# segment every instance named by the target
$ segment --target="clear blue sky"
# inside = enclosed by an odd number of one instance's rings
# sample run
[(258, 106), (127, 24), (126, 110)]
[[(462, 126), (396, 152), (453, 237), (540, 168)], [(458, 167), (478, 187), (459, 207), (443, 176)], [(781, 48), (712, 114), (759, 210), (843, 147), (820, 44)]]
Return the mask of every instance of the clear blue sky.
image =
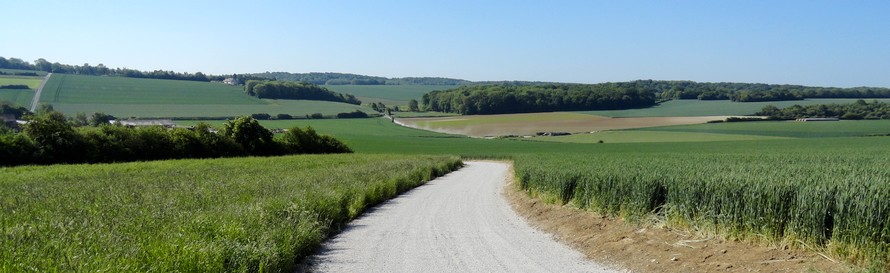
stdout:
[(0, 28), (0, 56), (20, 58), (32, 62), (38, 58), (69, 64), (98, 64), (147, 70), (157, 69), (218, 74), (275, 71), (298, 72), (341, 72), (390, 77), (435, 76), (479, 80), (525, 80), (591, 83), (643, 79), (782, 83), (827, 86), (890, 86), (890, 1), (438, 1), (52, 1), (30, 0), (3, 2), (4, 27)]

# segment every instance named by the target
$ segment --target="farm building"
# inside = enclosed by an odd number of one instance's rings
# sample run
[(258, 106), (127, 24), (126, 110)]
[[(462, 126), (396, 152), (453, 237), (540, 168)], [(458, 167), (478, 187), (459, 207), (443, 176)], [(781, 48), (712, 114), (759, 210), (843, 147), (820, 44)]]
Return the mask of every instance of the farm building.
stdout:
[(168, 119), (156, 119), (152, 120), (114, 120), (109, 123), (118, 124), (126, 126), (138, 127), (143, 126), (161, 126), (171, 128), (175, 126), (175, 121)]
[(839, 118), (798, 118), (800, 119), (796, 119), (796, 121), (804, 122), (817, 121), (839, 121)]

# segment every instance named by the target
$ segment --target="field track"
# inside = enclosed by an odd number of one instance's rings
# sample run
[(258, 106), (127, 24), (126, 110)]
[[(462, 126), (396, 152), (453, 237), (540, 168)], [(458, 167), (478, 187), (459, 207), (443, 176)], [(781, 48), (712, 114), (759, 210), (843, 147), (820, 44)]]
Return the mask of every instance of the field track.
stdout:
[(585, 260), (581, 254), (553, 240), (551, 236), (535, 230), (513, 211), (502, 194), (507, 174), (510, 170), (508, 164), (489, 162), (468, 162), (466, 167), (408, 192), (383, 204), (350, 223), (344, 231), (324, 244), (319, 253), (309, 258), (307, 272), (617, 272)]
[(42, 91), (45, 85), (49, 80), (52, 73), (47, 73), (47, 74), (37, 89), (32, 100), (31, 107), (30, 105), (30, 110), (31, 112), (35, 112), (38, 105), (39, 99)]

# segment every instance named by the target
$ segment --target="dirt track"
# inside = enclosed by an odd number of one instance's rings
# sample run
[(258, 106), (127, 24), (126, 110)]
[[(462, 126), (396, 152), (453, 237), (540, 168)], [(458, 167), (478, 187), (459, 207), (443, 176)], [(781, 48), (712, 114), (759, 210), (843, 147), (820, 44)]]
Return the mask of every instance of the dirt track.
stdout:
[(509, 168), (509, 164), (490, 162), (469, 162), (465, 168), (433, 181), (385, 203), (352, 222), (344, 231), (324, 244), (320, 252), (309, 259), (307, 272), (618, 272), (585, 260), (583, 255), (553, 240), (550, 235), (535, 230), (513, 211), (502, 194)]

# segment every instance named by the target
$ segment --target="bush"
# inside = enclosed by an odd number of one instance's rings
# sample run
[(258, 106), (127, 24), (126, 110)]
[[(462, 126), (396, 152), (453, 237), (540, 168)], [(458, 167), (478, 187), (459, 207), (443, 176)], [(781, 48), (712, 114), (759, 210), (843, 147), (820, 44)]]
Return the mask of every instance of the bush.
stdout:
[(369, 116), (365, 113), (359, 110), (355, 110), (354, 112), (346, 113), (339, 113), (337, 114), (337, 118), (368, 118)]
[(289, 153), (304, 154), (348, 153), (352, 153), (352, 150), (343, 143), (336, 139), (328, 136), (318, 135), (312, 127), (308, 127), (304, 130), (298, 127), (293, 127), (286, 132), (281, 139), (282, 145)]
[(277, 119), (282, 120), (286, 120), (293, 119), (293, 116), (292, 116), (288, 114), (278, 114), (274, 117)]

